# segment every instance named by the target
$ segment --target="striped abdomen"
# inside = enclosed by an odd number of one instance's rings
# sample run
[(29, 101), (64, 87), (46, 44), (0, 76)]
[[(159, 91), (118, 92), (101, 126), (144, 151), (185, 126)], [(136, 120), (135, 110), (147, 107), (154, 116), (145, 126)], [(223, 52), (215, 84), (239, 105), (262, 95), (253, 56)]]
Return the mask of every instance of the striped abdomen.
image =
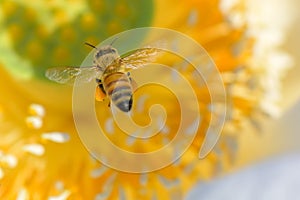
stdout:
[(106, 76), (103, 81), (103, 83), (104, 89), (114, 105), (115, 105), (121, 110), (124, 112), (127, 112), (131, 110), (132, 104), (132, 89), (130, 81), (128, 76), (125, 74), (121, 72), (116, 72)]

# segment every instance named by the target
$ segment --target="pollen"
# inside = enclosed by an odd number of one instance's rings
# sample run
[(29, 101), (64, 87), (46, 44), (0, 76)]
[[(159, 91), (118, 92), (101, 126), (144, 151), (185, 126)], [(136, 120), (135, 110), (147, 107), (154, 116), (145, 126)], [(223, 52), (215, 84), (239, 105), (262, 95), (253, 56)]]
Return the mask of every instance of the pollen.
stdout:
[(68, 20), (68, 16), (67, 16), (66, 12), (65, 12), (62, 10), (58, 9), (54, 11), (54, 20), (56, 23), (54, 24), (59, 25), (61, 25), (66, 24)]
[(40, 25), (35, 29), (37, 37), (40, 39), (47, 39), (49, 37), (50, 33), (46, 28), (45, 25)]
[(90, 30), (95, 29), (99, 22), (97, 22), (95, 15), (92, 13), (87, 13), (83, 15), (81, 21), (81, 25), (83, 29)]
[(70, 54), (69, 50), (64, 47), (57, 47), (54, 52), (54, 56), (55, 60), (60, 60), (61, 62), (65, 62), (70, 58)]
[(69, 26), (64, 26), (66, 27), (62, 28), (61, 35), (61, 40), (67, 42), (74, 42), (76, 39), (76, 34), (73, 28)]
[(34, 40), (30, 41), (27, 45), (26, 49), (26, 53), (29, 58), (34, 61), (41, 59), (42, 55), (43, 55), (43, 51), (44, 49), (40, 42), (40, 41), (37, 40)]
[(122, 29), (120, 24), (116, 21), (112, 21), (108, 23), (107, 26), (107, 30), (110, 35), (116, 34), (117, 33), (121, 31)]
[(19, 25), (15, 24), (11, 24), (8, 28), (8, 32), (11, 38), (14, 43), (19, 42), (23, 36), (23, 30)]
[(120, 3), (116, 5), (115, 12), (117, 15), (121, 17), (125, 17), (130, 15), (128, 6), (124, 3)]
[(26, 8), (25, 11), (25, 17), (24, 15), (25, 19), (23, 20), (26, 20), (28, 22), (34, 22), (37, 16), (36, 11), (31, 8)]
[(105, 1), (93, 0), (89, 0), (90, 7), (93, 11), (98, 12), (103, 12), (105, 8), (106, 4), (105, 5)]
[(14, 14), (17, 10), (18, 6), (17, 5), (14, 1), (3, 1), (1, 7), (2, 7), (1, 9), (4, 15), (6, 16), (10, 16)]

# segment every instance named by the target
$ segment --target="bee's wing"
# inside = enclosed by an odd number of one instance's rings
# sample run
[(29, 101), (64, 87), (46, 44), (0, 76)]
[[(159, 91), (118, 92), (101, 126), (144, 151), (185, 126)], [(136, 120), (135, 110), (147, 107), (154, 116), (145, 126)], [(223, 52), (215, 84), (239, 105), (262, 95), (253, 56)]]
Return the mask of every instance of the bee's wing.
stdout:
[(72, 84), (74, 83), (75, 79), (81, 83), (88, 82), (97, 77), (100, 77), (102, 72), (99, 68), (95, 66), (89, 67), (71, 67), (65, 66), (67, 67), (57, 67), (51, 68), (46, 71), (45, 76), (49, 79), (58, 83), (65, 84)]
[(121, 63), (124, 65), (125, 69), (126, 70), (135, 69), (143, 66), (154, 61), (163, 51), (162, 50), (158, 48), (149, 47), (145, 47), (140, 49), (139, 49), (129, 53), (129, 54), (124, 57), (121, 58)]

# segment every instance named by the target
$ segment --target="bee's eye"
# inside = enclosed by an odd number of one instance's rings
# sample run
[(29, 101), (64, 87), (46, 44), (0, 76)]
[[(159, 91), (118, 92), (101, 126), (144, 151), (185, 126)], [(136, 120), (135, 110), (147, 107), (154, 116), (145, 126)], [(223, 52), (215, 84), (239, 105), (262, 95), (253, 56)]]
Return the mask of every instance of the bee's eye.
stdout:
[(112, 54), (113, 53), (116, 53), (116, 50), (115, 49), (111, 49)]
[(99, 57), (103, 55), (103, 51), (101, 50), (97, 52), (96, 57)]

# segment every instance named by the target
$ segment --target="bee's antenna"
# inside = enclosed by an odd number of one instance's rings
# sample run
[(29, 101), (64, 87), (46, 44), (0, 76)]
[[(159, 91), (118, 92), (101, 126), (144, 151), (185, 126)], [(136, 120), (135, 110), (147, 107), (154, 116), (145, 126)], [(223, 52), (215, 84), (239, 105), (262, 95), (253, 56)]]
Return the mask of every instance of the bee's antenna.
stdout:
[(85, 44), (93, 48), (97, 49), (97, 47), (93, 45), (86, 42), (83, 44)]
[(113, 39), (110, 45), (111, 46), (112, 46), (114, 42), (118, 39), (120, 38), (118, 37), (117, 37)]

